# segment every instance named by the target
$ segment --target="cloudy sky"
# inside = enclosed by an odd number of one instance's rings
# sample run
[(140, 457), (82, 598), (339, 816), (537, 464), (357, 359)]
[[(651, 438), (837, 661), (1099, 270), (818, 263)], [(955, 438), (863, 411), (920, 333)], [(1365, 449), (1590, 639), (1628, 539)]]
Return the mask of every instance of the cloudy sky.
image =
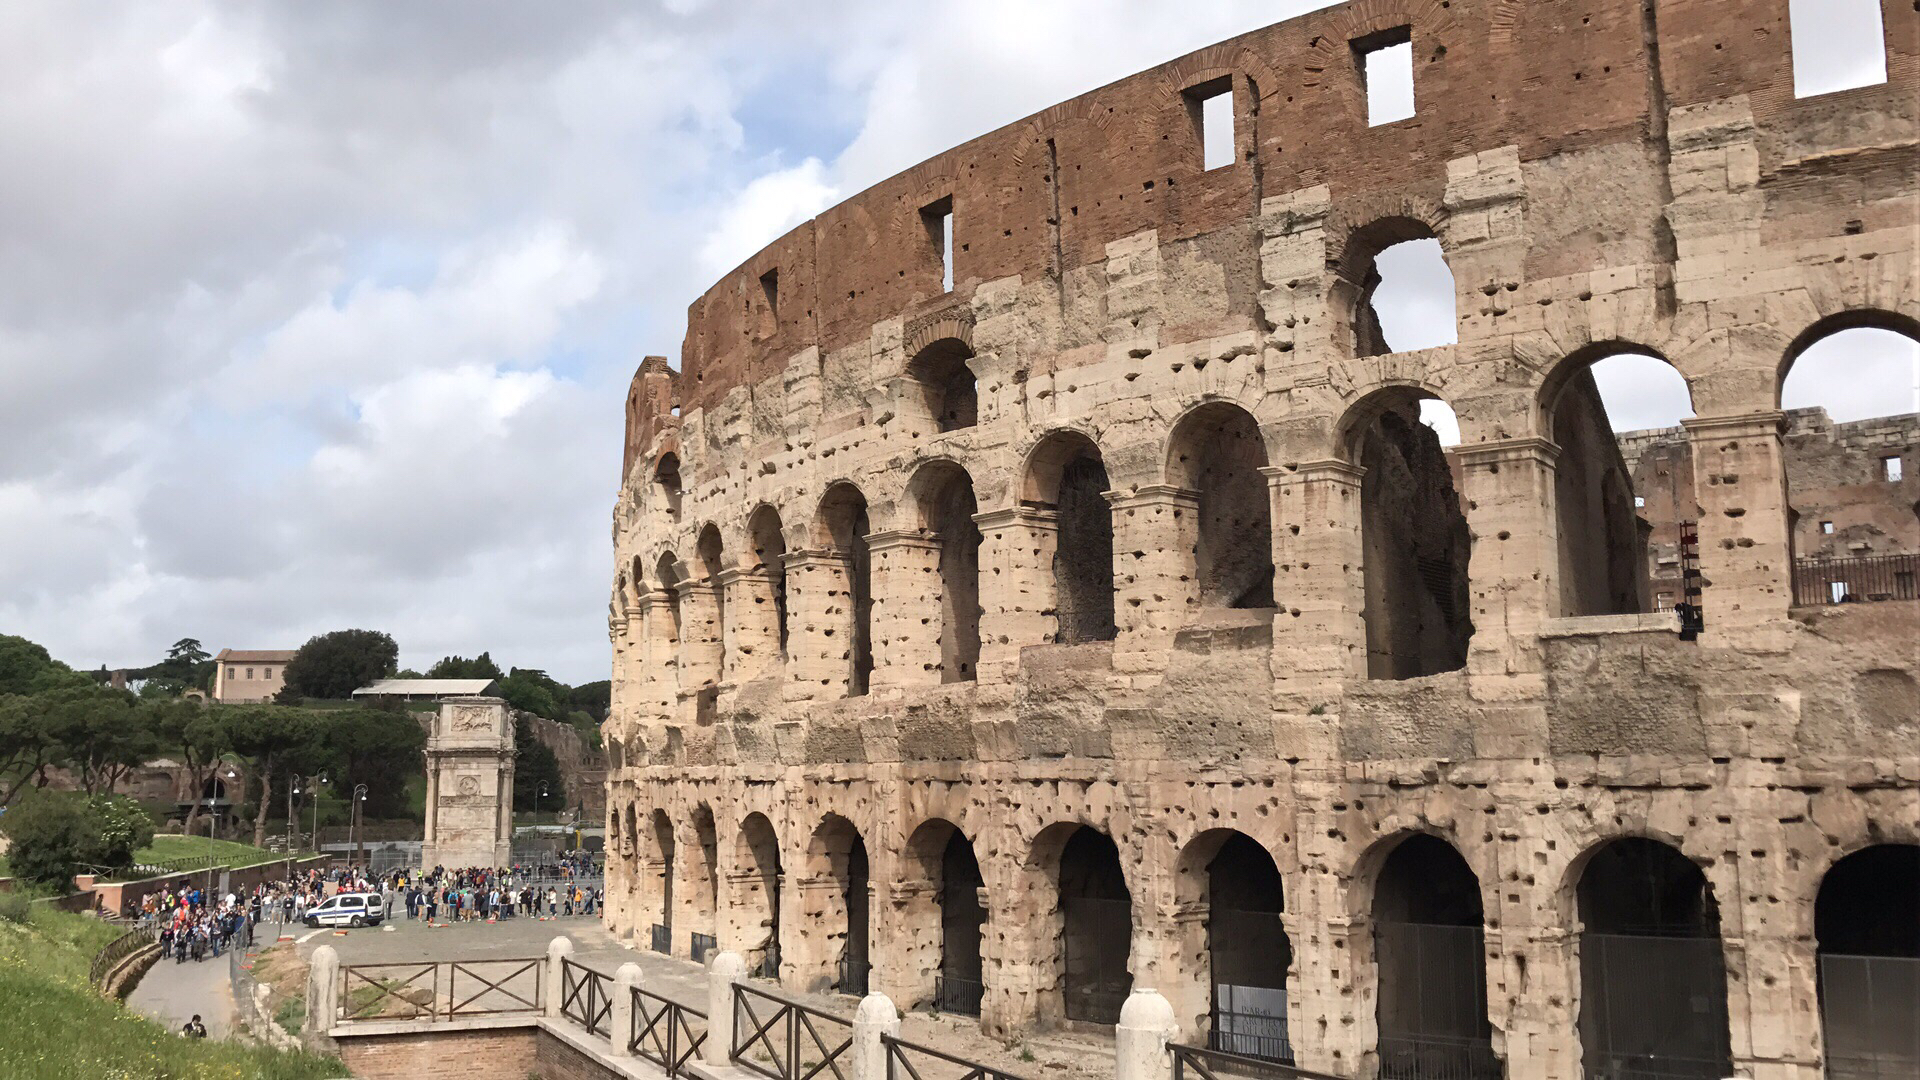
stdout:
[[(642, 355), (678, 353), (687, 303), (718, 274), (817, 210), (946, 147), (1113, 78), (1322, 3), (1231, 0), (1179, 5), (1149, 0), (979, 0), (963, 5), (851, 0), (667, 0), (663, 3), (331, 2), (69, 4), (16, 0), (0, 8), (0, 315), (0, 631), (28, 635), (77, 666), (145, 664), (182, 635), (219, 647), (290, 647), (323, 630), (359, 625), (393, 632), (409, 667), (477, 650), (575, 682), (605, 677), (609, 541), (625, 384)], [(1414, 272), (1401, 335), (1430, 335), (1431, 276)], [(1621, 426), (1671, 421), (1651, 412)]]

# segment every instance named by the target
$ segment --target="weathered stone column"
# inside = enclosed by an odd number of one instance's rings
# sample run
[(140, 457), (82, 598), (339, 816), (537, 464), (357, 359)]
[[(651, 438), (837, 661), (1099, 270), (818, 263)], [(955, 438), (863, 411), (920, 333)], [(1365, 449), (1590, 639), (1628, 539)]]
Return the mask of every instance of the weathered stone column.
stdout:
[(897, 1002), (905, 1002), (909, 1011), (933, 1000), (935, 978), (940, 966), (942, 931), (938, 889), (919, 869), (917, 859), (899, 859), (900, 873), (888, 890), (890, 902), (874, 911), (885, 920), (875, 925), (876, 939), (888, 944), (874, 953), (873, 986)]
[(1160, 670), (1175, 631), (1187, 623), (1198, 603), (1195, 557), (1198, 522), (1198, 492), (1167, 485), (1149, 485), (1132, 492), (1106, 492), (1113, 511), (1117, 638), (1114, 655), (1116, 670)]
[(979, 681), (1010, 681), (1016, 673), (1021, 648), (1057, 640), (1058, 627), (1054, 612), (1059, 601), (1052, 567), (1058, 540), (1058, 514), (1054, 511), (1019, 506), (974, 515), (983, 538), (980, 551), (982, 615)]
[(828, 549), (798, 550), (788, 556), (789, 631), (786, 696), (788, 700), (820, 700), (846, 697), (852, 668), (853, 607), (850, 592), (849, 559), (842, 553)]
[(654, 728), (674, 715), (680, 684), (680, 659), (679, 638), (671, 612), (673, 598), (666, 590), (652, 590), (642, 596), (641, 603), (645, 626), (644, 639), (647, 643), (644, 658), (644, 670), (649, 692), (647, 696), (654, 714), (647, 725)]
[(854, 1015), (849, 1075), (851, 1080), (887, 1080), (887, 1049), (882, 1040), (882, 1036), (898, 1037), (900, 1029), (900, 1015), (894, 1004), (884, 993), (869, 993), (862, 1000)]
[(682, 694), (719, 683), (725, 649), (723, 628), (720, 621), (719, 584), (703, 579), (683, 582), (677, 588), (680, 599), (679, 687)]
[(938, 534), (916, 530), (873, 533), (867, 537), (872, 558), (872, 623), (874, 666), (872, 685), (875, 691), (941, 684), (943, 680), (941, 631), (944, 588), (939, 569), (942, 539)]
[(1701, 599), (1708, 635), (1746, 647), (1783, 647), (1777, 641), (1792, 603), (1792, 550), (1782, 436), (1784, 413), (1771, 411), (1745, 415), (1700, 417), (1681, 420), (1691, 442), (1696, 498), (1701, 509), (1698, 522), (1700, 570), (1706, 586)]
[(331, 1030), (338, 1016), (340, 989), (340, 970), (337, 952), (331, 945), (321, 945), (311, 956), (307, 992), (306, 1032), (315, 1037), (326, 1037)]
[(780, 642), (779, 614), (776, 599), (777, 572), (766, 568), (730, 569), (721, 573), (719, 580), (725, 596), (726, 640), (722, 681), (731, 684), (743, 683), (776, 670), (783, 660)]
[(1522, 676), (1524, 681), (1503, 697), (1535, 697), (1544, 692), (1543, 664), (1537, 636), (1542, 623), (1554, 613), (1558, 600), (1558, 546), (1554, 494), (1554, 464), (1559, 448), (1546, 439), (1529, 437), (1463, 445), (1454, 450), (1464, 479), (1458, 495), (1474, 541), (1468, 571), (1474, 635), (1468, 650), (1468, 671), (1475, 676)]
[(1338, 756), (1338, 707), (1346, 680), (1366, 678), (1366, 632), (1364, 620), (1364, 552), (1361, 529), (1361, 494), (1364, 469), (1340, 460), (1321, 460), (1264, 469), (1272, 493), (1276, 615), (1274, 620), (1271, 670), (1275, 678), (1276, 710), (1281, 716), (1282, 755), (1323, 760)]

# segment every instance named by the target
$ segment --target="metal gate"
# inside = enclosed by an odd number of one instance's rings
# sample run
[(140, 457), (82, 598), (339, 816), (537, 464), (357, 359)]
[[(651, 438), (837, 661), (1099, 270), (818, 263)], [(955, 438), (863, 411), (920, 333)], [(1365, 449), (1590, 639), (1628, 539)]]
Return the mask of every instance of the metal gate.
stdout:
[(1711, 1080), (1731, 1075), (1723, 950), (1720, 938), (1583, 933), (1580, 940), (1581, 996), (1579, 1019), (1587, 1077), (1599, 1080), (1665, 1080), (1672, 1077)]
[(1062, 944), (1064, 1013), (1068, 1019), (1104, 1024), (1117, 1024), (1122, 1005), (1132, 989), (1132, 976), (1129, 970), (1132, 925), (1131, 900), (1066, 896), (1062, 898), (1063, 926)]
[(1822, 954), (1819, 963), (1827, 1080), (1907, 1080), (1920, 1074), (1920, 959), (1903, 957), (1875, 957)]
[(1384, 1080), (1498, 1080), (1503, 1074), (1502, 1064), (1492, 1051), (1485, 988), (1484, 930), (1479, 926), (1379, 922), (1374, 929), (1379, 1004), (1378, 1075)]

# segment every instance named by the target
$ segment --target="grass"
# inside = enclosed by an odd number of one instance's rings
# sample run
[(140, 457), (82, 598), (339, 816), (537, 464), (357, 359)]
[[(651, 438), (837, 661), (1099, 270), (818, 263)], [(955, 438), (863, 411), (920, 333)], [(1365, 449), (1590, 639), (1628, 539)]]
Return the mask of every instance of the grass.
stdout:
[(336, 1060), (227, 1042), (189, 1041), (97, 994), (87, 982), (88, 966), (96, 949), (117, 934), (117, 928), (86, 916), (36, 909), (27, 925), (0, 922), (0, 1017), (0, 1062), (5, 1062), (7, 1080), (73, 1080), (77, 1077), (129, 1080), (164, 1077), (170, 1080), (330, 1080), (346, 1072)]

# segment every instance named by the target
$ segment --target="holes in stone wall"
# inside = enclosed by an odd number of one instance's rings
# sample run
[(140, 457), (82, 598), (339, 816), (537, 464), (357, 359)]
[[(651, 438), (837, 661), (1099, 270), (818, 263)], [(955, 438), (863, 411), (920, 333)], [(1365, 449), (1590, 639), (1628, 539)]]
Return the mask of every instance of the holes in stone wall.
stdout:
[[(839, 815), (829, 814), (815, 830), (808, 851), (807, 875), (812, 881), (833, 884), (832, 892), (822, 894), (828, 909), (818, 913), (817, 926), (826, 936), (828, 948), (822, 953), (833, 966), (832, 985), (839, 993), (866, 994), (870, 954), (870, 879), (867, 847), (854, 824)], [(836, 949), (834, 939), (840, 938)]]
[(1881, 0), (1789, 0), (1790, 34), (1795, 94), (1801, 98), (1884, 83), (1888, 80), (1887, 52)]
[(1920, 908), (1920, 844), (1878, 844), (1838, 860), (1824, 877), (1815, 902), (1815, 932), (1818, 945), (1818, 990), (1824, 1026), (1824, 1040), (1829, 1076), (1920, 1075), (1920, 1035), (1913, 1020), (1920, 1011)]
[(921, 521), (939, 545), (938, 565), (941, 599), (940, 649), (942, 681), (947, 683), (975, 680), (980, 649), (979, 548), (983, 538), (973, 520), (977, 507), (970, 475), (955, 463), (943, 461), (927, 464), (911, 485), (917, 493)]
[(942, 338), (924, 347), (907, 365), (907, 374), (921, 389), (926, 407), (942, 433), (975, 426), (978, 418), (978, 403), (975, 373), (970, 364), (974, 352), (963, 342), (954, 338)]
[(1418, 833), (1400, 842), (1388, 855), (1377, 880), (1373, 908), (1377, 998), (1379, 1076), (1498, 1076), (1500, 1071), (1491, 1051), (1491, 1030), (1487, 1015), (1483, 911), (1478, 878), (1453, 846), (1434, 836)]
[(709, 932), (717, 935), (716, 922), (720, 908), (717, 828), (711, 806), (702, 802), (694, 810), (693, 821), (700, 862), (700, 876), (704, 888), (699, 911)]
[(1192, 410), (1176, 427), (1169, 441), (1168, 483), (1196, 492), (1198, 500), (1194, 561), (1199, 603), (1202, 607), (1265, 608), (1274, 607), (1270, 496), (1266, 477), (1259, 471), (1267, 465), (1265, 444), (1255, 418), (1241, 407), (1218, 401)]
[(1369, 126), (1379, 126), (1415, 116), (1413, 57), (1410, 26), (1402, 26), (1354, 40), (1352, 46), (1366, 99)]
[(1023, 502), (1056, 512), (1057, 537), (1051, 566), (1056, 626), (1054, 641), (1067, 644), (1112, 640), (1116, 635), (1113, 578), (1113, 528), (1111, 507), (1105, 496), (1110, 483), (1099, 449), (1092, 440), (1076, 432), (1057, 432), (1044, 439), (1032, 455)]
[(1232, 76), (1223, 76), (1184, 91), (1183, 96), (1190, 119), (1194, 127), (1195, 139), (1201, 150), (1202, 168), (1207, 171), (1232, 165), (1236, 161), (1235, 103)]

